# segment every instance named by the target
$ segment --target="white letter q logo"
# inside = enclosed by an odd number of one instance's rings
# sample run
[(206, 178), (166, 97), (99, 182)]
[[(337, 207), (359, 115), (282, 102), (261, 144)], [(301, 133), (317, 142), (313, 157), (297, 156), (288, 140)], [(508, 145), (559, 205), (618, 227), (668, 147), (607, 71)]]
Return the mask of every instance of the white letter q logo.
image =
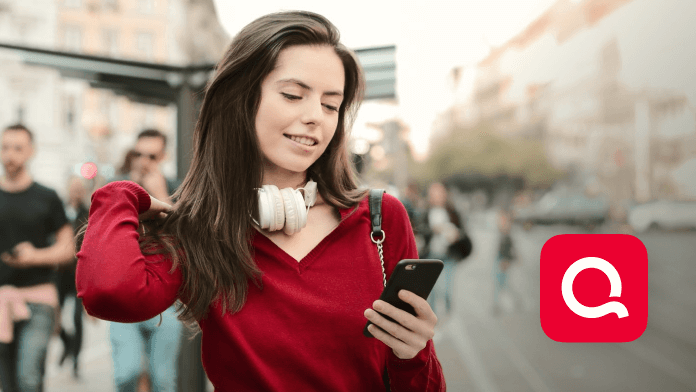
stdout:
[(617, 271), (612, 264), (601, 258), (595, 257), (585, 257), (574, 262), (566, 271), (562, 280), (562, 296), (567, 306), (576, 314), (585, 318), (596, 318), (604, 316), (610, 313), (615, 313), (619, 318), (628, 317), (628, 311), (624, 305), (615, 301), (606, 303), (596, 307), (587, 307), (578, 302), (573, 293), (572, 285), (576, 276), (582, 271), (589, 268), (595, 268), (600, 270), (609, 278), (610, 284), (610, 297), (621, 297), (621, 279)]

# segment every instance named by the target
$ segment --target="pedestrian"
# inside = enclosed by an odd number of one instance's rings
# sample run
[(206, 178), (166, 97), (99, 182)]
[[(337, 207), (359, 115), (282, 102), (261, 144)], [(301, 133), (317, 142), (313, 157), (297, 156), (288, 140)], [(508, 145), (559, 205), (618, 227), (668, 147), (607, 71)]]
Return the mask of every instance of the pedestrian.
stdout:
[[(172, 392), (176, 391), (178, 356), (183, 325), (177, 318), (175, 306), (173, 304), (161, 314), (161, 319), (157, 316), (136, 323), (130, 322), (112, 322), (109, 326), (109, 334), (112, 347), (112, 354), (114, 369), (114, 379), (117, 392), (132, 392), (143, 389), (147, 390)], [(135, 182), (151, 195), (161, 201), (171, 203), (171, 196), (175, 191), (176, 181), (165, 177), (159, 168), (166, 157), (166, 135), (157, 129), (146, 129), (138, 134), (135, 145), (126, 155), (124, 162), (124, 172), (113, 181), (127, 180)], [(142, 363), (143, 356), (147, 364), (147, 369), (143, 370)]]
[(499, 232), (498, 249), (496, 258), (493, 269), (494, 283), (493, 314), (500, 314), (500, 293), (507, 292), (511, 295), (516, 295), (509, 290), (508, 279), (508, 271), (512, 262), (516, 259), (516, 253), (513, 241), (510, 234), (511, 226), (511, 213), (508, 209), (502, 208), (498, 214), (498, 228)]
[[(452, 281), (457, 261), (452, 256), (449, 250), (451, 245), (459, 238), (461, 222), (459, 215), (449, 199), (448, 192), (443, 183), (435, 182), (428, 187), (428, 208), (425, 213), (427, 232), (425, 236), (427, 244), (426, 254), (428, 259), (438, 259), (444, 261), (444, 267), (436, 284), (428, 298), (431, 307), (435, 310), (439, 317), (451, 315), (452, 305)], [(444, 313), (437, 308), (440, 300), (444, 301), (445, 307)]]
[(407, 212), (409, 219), (415, 238), (417, 247), (419, 251), (419, 256), (423, 255), (422, 252), (425, 246), (425, 241), (423, 235), (423, 225), (425, 224), (424, 213), (424, 201), (422, 197), (417, 183), (410, 181), (405, 189), (403, 198), (401, 200)]
[[(82, 347), (83, 329), (83, 308), (81, 299), (77, 297), (75, 282), (76, 257), (73, 257), (72, 262), (58, 269), (56, 283), (58, 291), (59, 307), (63, 312), (66, 308), (66, 303), (69, 298), (73, 300), (74, 306), (72, 317), (74, 329), (74, 333), (70, 334), (61, 324), (59, 335), (63, 344), (63, 351), (58, 363), (60, 367), (69, 356), (73, 363), (73, 378), (79, 378), (79, 355)], [(87, 222), (89, 210), (84, 201), (86, 189), (80, 177), (73, 176), (69, 178), (68, 189), (68, 198), (65, 208), (67, 217), (76, 235), (81, 225)], [(60, 318), (57, 322), (60, 324)]]
[[(15, 392), (42, 391), (48, 342), (53, 332), (59, 299), (55, 283), (54, 266), (71, 262), (75, 255), (74, 233), (66, 217), (62, 202), (55, 191), (34, 181), (28, 169), (28, 163), (35, 151), (33, 134), (25, 125), (17, 124), (5, 128), (2, 133), (0, 156), (5, 173), (0, 179), (0, 383), (3, 392)], [(51, 246), (50, 239), (55, 235), (55, 243)]]
[(148, 128), (140, 132), (137, 137), (135, 145), (132, 149), (128, 150), (124, 158), (123, 164), (119, 169), (119, 173), (113, 181), (129, 180), (139, 184), (159, 200), (171, 204), (171, 197), (179, 185), (180, 182), (176, 179), (167, 178), (162, 172), (161, 167), (167, 156), (166, 148), (167, 146), (167, 136), (158, 129)]
[(131, 170), (133, 165), (132, 163), (136, 156), (136, 151), (133, 149), (131, 149), (126, 152), (122, 165), (117, 169), (117, 175), (123, 177), (130, 175)]
[[(176, 194), (178, 198), (173, 207), (161, 202), (135, 183), (124, 181), (109, 184), (94, 193), (90, 218), (78, 258), (78, 289), (88, 313), (113, 321), (141, 321), (162, 312), (178, 299), (183, 303), (181, 317), (202, 332), (202, 358), (209, 379), (218, 391), (376, 391), (390, 386), (392, 391), (445, 391), (444, 377), (432, 343), (436, 318), (426, 300), (402, 290), (402, 299), (416, 308), (417, 317), (377, 300), (383, 289), (383, 273), (377, 246), (370, 240), (371, 226), (367, 192), (357, 186), (347, 148), (349, 127), (362, 97), (364, 77), (354, 54), (338, 42), (338, 30), (321, 15), (303, 11), (268, 14), (245, 26), (233, 40), (206, 89), (194, 135), (191, 167)], [(384, 260), (387, 278), (399, 260), (417, 258), (415, 242), (404, 206), (394, 197), (385, 194), (382, 207), (382, 227), (385, 233)], [(362, 333), (368, 319), (383, 329), (369, 328), (375, 339), (365, 337)], [(395, 321), (378, 316), (373, 306)], [(142, 225), (144, 235), (139, 238), (135, 231)]]

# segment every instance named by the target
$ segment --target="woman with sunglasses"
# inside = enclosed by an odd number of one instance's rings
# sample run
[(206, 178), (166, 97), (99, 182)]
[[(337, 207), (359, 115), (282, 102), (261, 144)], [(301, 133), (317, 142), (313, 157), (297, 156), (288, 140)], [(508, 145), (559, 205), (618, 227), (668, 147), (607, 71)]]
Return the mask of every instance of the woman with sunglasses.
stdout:
[[(266, 15), (247, 25), (234, 39), (207, 87), (194, 135), (192, 163), (171, 207), (127, 180), (108, 184), (94, 193), (89, 222), (78, 258), (78, 290), (90, 315), (129, 323), (152, 318), (178, 300), (182, 301), (180, 318), (202, 332), (202, 359), (207, 374), (217, 391), (385, 391), (445, 391), (445, 380), (432, 341), (437, 318), (426, 301), (404, 290), (401, 297), (416, 308), (417, 317), (377, 300), (383, 288), (382, 269), (377, 249), (370, 239), (371, 224), (366, 191), (357, 187), (347, 148), (348, 131), (361, 100), (364, 86), (362, 71), (353, 53), (340, 43), (338, 30), (324, 17), (309, 12), (285, 12)], [(394, 196), (383, 196), (383, 227), (388, 236), (383, 251), (387, 279), (400, 259), (417, 258), (415, 239), (404, 207)], [(370, 328), (373, 339), (362, 334), (367, 319), (383, 329)], [(375, 313), (375, 309), (396, 320), (392, 322)]]

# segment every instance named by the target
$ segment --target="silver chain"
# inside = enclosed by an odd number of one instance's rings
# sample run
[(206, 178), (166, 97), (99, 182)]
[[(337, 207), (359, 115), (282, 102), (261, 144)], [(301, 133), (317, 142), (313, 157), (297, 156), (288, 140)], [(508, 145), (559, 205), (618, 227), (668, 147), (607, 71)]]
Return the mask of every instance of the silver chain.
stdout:
[(383, 247), (383, 243), (385, 239), (385, 234), (383, 230), (381, 230), (381, 239), (377, 240), (374, 238), (374, 234), (372, 231), (370, 235), (372, 242), (376, 244), (378, 248), (378, 251), (381, 263), (383, 276), (383, 283), (385, 288), (386, 286), (386, 276), (384, 264)]

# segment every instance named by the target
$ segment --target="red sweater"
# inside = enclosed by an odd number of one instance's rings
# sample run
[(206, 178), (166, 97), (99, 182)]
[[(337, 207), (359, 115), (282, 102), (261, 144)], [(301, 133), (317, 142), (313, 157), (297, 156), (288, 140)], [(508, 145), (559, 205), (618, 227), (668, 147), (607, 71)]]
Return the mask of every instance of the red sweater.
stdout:
[[(263, 273), (263, 290), (250, 283), (247, 301), (239, 313), (222, 315), (219, 301), (211, 304), (207, 318), (199, 321), (202, 332), (202, 361), (207, 374), (217, 391), (384, 391), (382, 373), (387, 368), (393, 391), (445, 391), (445, 380), (431, 340), (417, 356), (409, 360), (400, 360), (382, 341), (362, 335), (366, 320), (363, 313), (379, 296), (383, 288), (381, 266), (376, 247), (370, 240), (369, 210), (366, 197), (352, 215), (349, 209), (341, 209), (341, 223), (306, 256), (299, 263), (262, 234), (255, 232), (253, 239), (256, 263)], [(78, 258), (77, 279), (78, 294), (89, 314), (102, 319), (120, 322), (137, 322), (152, 318), (174, 303), (183, 279), (179, 268), (170, 275), (171, 259), (162, 255), (143, 256), (138, 245), (138, 214), (150, 208), (149, 194), (138, 185), (128, 180), (108, 183), (93, 194), (88, 227)], [(400, 259), (417, 257), (414, 238), (404, 206), (395, 197), (385, 194), (383, 203), (384, 255), (387, 278)]]

